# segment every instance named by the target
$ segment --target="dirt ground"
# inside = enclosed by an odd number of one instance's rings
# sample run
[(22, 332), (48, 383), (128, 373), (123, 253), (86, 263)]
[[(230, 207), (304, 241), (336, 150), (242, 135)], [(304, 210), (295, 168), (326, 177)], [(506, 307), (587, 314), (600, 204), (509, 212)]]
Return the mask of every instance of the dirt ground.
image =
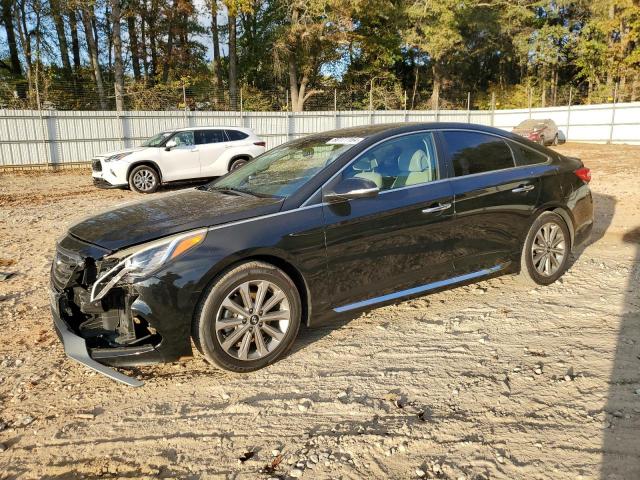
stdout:
[(78, 218), (139, 197), (130, 191), (93, 189), (88, 171), (0, 175), (0, 271), (17, 273), (0, 284), (0, 479), (135, 478), (324, 478), (577, 479), (639, 479), (640, 470), (640, 147), (566, 144), (559, 151), (581, 157), (592, 170), (597, 217), (591, 244), (575, 255), (573, 265), (561, 281), (549, 287), (528, 289), (510, 275), (374, 310), (351, 321), (316, 330), (303, 330), (289, 356), (252, 375), (236, 375), (216, 370), (199, 357), (179, 363), (140, 368), (133, 372), (147, 383), (140, 389), (123, 386), (67, 359), (51, 325), (47, 294), (48, 275), (55, 241)]

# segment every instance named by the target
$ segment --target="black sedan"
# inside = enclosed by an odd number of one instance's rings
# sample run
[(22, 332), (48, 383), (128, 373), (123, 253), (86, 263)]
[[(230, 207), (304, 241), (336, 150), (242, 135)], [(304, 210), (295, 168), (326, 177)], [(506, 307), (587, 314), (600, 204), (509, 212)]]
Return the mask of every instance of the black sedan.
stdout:
[(403, 299), (507, 273), (519, 273), (524, 281), (546, 286), (565, 272), (571, 251), (588, 237), (593, 223), (592, 197), (588, 185), (590, 174), (579, 159), (569, 158), (510, 133), (478, 125), (435, 123), (369, 126), (332, 131), (295, 140), (274, 149), (211, 184), (120, 207), (76, 224), (59, 240), (51, 274), (51, 297), (54, 322), (69, 356), (102, 373), (134, 386), (141, 383), (106, 366), (126, 366), (172, 361), (192, 354), (191, 340), (210, 363), (235, 372), (250, 372), (274, 362), (292, 346), (302, 321), (311, 327), (341, 315), (349, 315)]

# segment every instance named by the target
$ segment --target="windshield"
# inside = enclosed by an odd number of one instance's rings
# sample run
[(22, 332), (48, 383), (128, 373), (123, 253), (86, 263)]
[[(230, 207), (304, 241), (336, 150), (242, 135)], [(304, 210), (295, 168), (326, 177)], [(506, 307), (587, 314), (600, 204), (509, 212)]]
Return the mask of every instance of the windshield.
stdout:
[(340, 155), (362, 139), (358, 138), (339, 138), (314, 136), (314, 137), (297, 140), (273, 149), (258, 157), (241, 168), (210, 184), (205, 188), (215, 190), (234, 190), (260, 196), (287, 198), (293, 194), (322, 169), (331, 163)]
[(156, 147), (161, 146), (164, 142), (173, 132), (162, 132), (152, 137), (142, 144), (142, 146), (147, 147)]

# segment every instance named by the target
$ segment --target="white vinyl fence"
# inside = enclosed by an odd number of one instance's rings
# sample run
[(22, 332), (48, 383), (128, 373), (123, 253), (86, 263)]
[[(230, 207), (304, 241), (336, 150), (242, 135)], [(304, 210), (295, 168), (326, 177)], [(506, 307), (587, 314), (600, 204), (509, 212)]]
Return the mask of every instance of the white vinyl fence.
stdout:
[(271, 148), (292, 139), (318, 132), (345, 127), (380, 123), (449, 121), (489, 125), (508, 130), (527, 118), (541, 119), (552, 118), (557, 124), (563, 138), (569, 141), (607, 143), (640, 143), (640, 102), (599, 105), (487, 111), (480, 110), (400, 111), (332, 111), (292, 113), (288, 112), (227, 112), (139, 111), (117, 112), (95, 111), (48, 111), (0, 110), (0, 167), (73, 164), (89, 161), (96, 154), (135, 145), (158, 132), (174, 128), (204, 126), (242, 126), (251, 128), (267, 142), (267, 147)]

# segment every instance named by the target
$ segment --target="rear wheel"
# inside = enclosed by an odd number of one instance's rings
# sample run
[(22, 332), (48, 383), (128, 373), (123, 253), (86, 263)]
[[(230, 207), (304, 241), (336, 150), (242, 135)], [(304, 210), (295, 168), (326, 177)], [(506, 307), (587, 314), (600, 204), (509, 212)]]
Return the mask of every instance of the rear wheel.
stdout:
[(570, 252), (570, 236), (568, 228), (564, 220), (558, 214), (551, 212), (544, 212), (534, 221), (529, 231), (523, 247), (521, 258), (521, 268), (520, 277), (527, 283), (542, 285), (549, 285), (558, 279), (566, 270), (568, 264)]
[(136, 166), (130, 173), (129, 178), (129, 185), (131, 189), (139, 193), (153, 193), (158, 189), (160, 182), (159, 176), (157, 172), (153, 167), (146, 165)]
[(301, 319), (301, 303), (299, 294), (293, 281), (281, 270), (269, 264), (261, 262), (251, 262), (242, 264), (226, 273), (210, 287), (206, 298), (196, 314), (192, 334), (197, 347), (208, 361), (224, 369), (236, 372), (249, 372), (262, 368), (275, 361), (290, 349), (298, 332)]
[(229, 170), (230, 171), (237, 169), (245, 165), (249, 161), (245, 158), (240, 158), (233, 161), (232, 161), (230, 165)]

